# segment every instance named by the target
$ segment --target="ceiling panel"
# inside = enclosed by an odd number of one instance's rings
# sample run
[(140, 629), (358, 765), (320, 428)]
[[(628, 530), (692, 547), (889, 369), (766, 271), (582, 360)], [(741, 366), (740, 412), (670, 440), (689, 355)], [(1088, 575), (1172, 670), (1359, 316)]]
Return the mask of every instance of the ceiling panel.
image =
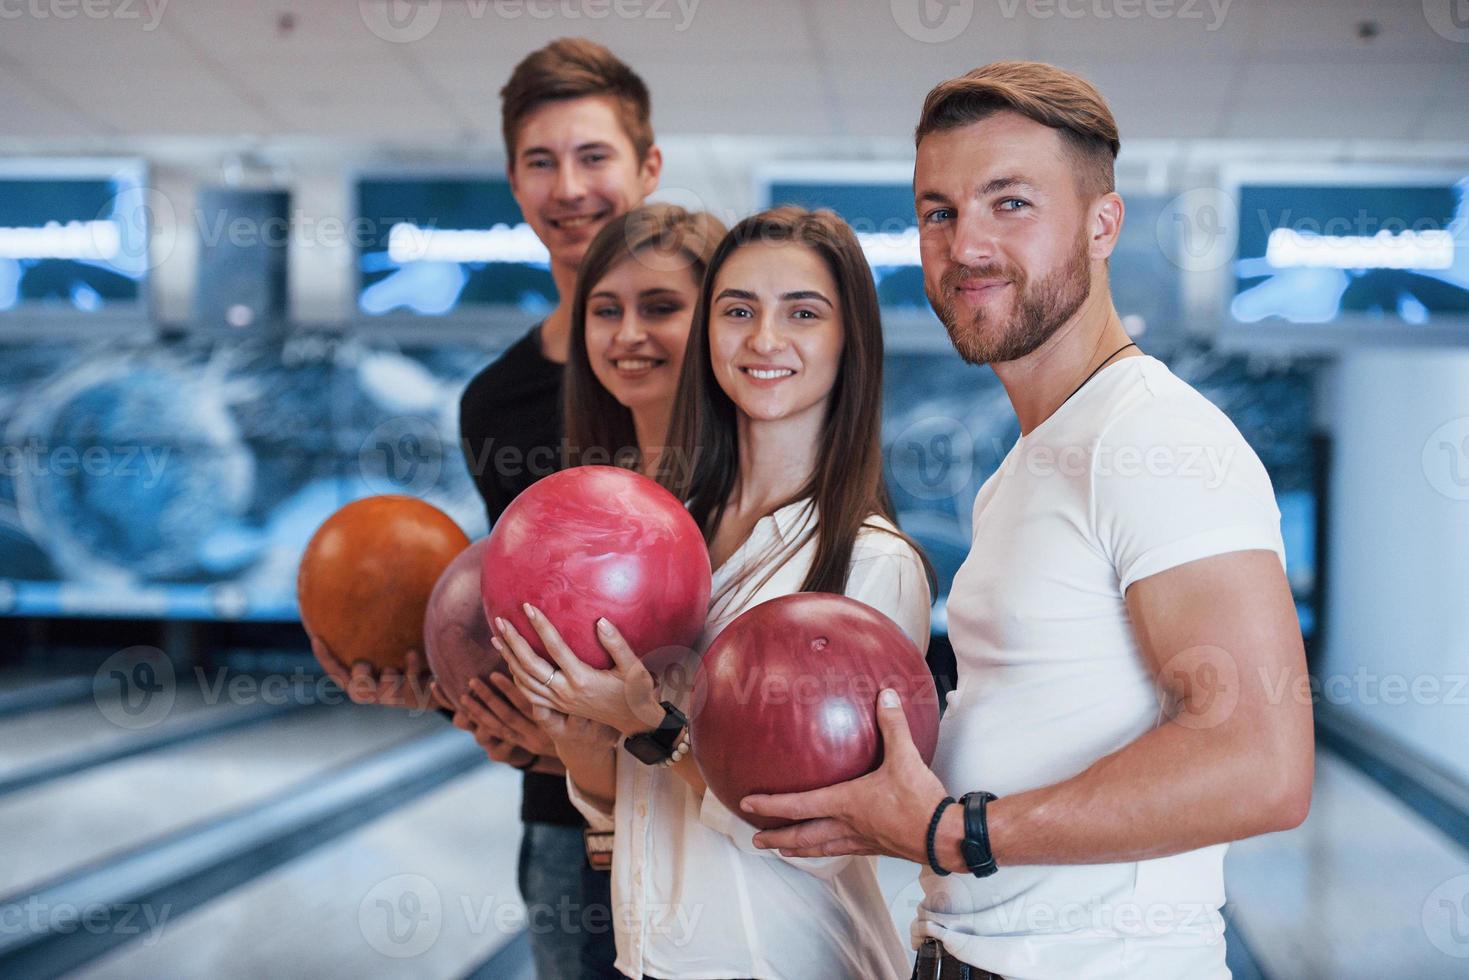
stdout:
[(1024, 16), (1005, 16), (1005, 4), (991, 2), (926, 6), (931, 0), (869, 0), (857, 3), (811, 3), (812, 17), (827, 55), (834, 58), (857, 53), (880, 52), (886, 60), (870, 64), (870, 68), (901, 74), (911, 67), (921, 70), (935, 58), (945, 65), (963, 64), (968, 69), (993, 60), (1029, 57), (1029, 26)]
[(0, 91), (4, 91), (4, 97), (0, 99), (0, 131), (15, 134), (25, 133), (40, 136), (67, 138), (103, 135), (105, 131), (96, 126), (90, 119), (75, 112), (69, 107), (48, 97), (45, 92), (32, 86), (27, 78), (13, 72), (0, 63)]
[(1350, 114), (1355, 105), (1365, 102), (1396, 101), (1404, 112), (1435, 98), (1451, 84), (1456, 71), (1454, 66), (1438, 62), (1406, 61), (1365, 65), (1337, 61), (1319, 64), (1281, 63), (1256, 63), (1249, 65), (1232, 91), (1237, 106), (1255, 111), (1279, 108), (1294, 116), (1304, 113), (1321, 115), (1325, 125), (1341, 125), (1341, 118), (1331, 118), (1338, 113)]
[(1416, 128), (1409, 135), (1415, 138), (1435, 141), (1464, 140), (1469, 131), (1469, 100), (1457, 94), (1447, 94), (1431, 104), (1424, 112)]
[[(141, 0), (139, 20), (26, 17), (2, 22), (0, 63), (33, 83), (0, 102), (4, 134), (18, 140), (91, 128), (136, 137), (243, 132), (408, 137), (426, 146), (444, 134), (492, 136), (498, 131), (498, 91), (517, 59), (552, 37), (583, 32), (607, 43), (645, 76), (653, 88), (656, 124), (662, 133), (906, 138), (923, 96), (934, 83), (998, 58), (1040, 57), (1075, 68), (1097, 83), (1113, 105), (1127, 137), (1254, 135), (1347, 138), (1407, 133), (1455, 140), (1466, 136), (1456, 102), (1469, 80), (1469, 46), (1434, 35), (1420, 2), (1377, 0), (999, 0), (942, 4), (932, 0), (748, 0), (620, 0), (609, 0), (607, 18), (535, 18), (531, 2), (509, 7), (484, 0), (453, 0), (393, 8), (432, 20), (386, 20), (390, 0), (172, 0), (156, 25)], [(1358, 21), (1374, 22), (1380, 34), (1366, 44), (1355, 37)], [(1175, 11), (1172, 16), (1099, 16), (1133, 9)], [(586, 13), (588, 3), (555, 1), (555, 8)], [(920, 22), (920, 9), (938, 18)]]
[(242, 98), (231, 86), (210, 73), (193, 67), (151, 67), (145, 72), (118, 72), (103, 85), (88, 73), (48, 72), (46, 82), (67, 98), (122, 132), (153, 134), (216, 134), (242, 131), (268, 133), (275, 128), (273, 119)]
[[(1456, 0), (1333, 0), (1327, 3), (1294, 1), (1285, 3), (1254, 4), (1253, 17), (1257, 26), (1255, 45), (1258, 52), (1294, 55), (1323, 54), (1360, 57), (1367, 60), (1412, 57), (1448, 59), (1469, 57), (1468, 45), (1456, 45), (1434, 34), (1424, 12), (1426, 3), (1441, 3), (1446, 7)], [(1375, 26), (1377, 32), (1372, 38), (1361, 38), (1358, 25), (1368, 22)]]
[[(166, 28), (166, 21), (151, 22), (144, 12), (140, 21), (111, 18), (90, 18), (58, 19), (53, 16), (21, 16), (0, 18), (0, 53), (24, 64), (48, 70), (73, 72), (84, 69), (94, 77), (131, 70), (142, 72), (155, 65), (178, 66), (193, 63), (193, 58), (185, 44)], [(141, 12), (147, 9), (139, 2), (132, 9)]]
[(163, 22), (165, 27), (185, 34), (222, 58), (232, 54), (297, 53), (326, 58), (359, 56), (369, 58), (382, 54), (388, 43), (370, 29), (370, 22), (361, 15), (357, 0), (250, 0), (170, 0)]
[[(1028, 15), (1035, 57), (1047, 61), (1081, 53), (1101, 53), (1125, 59), (1158, 58), (1170, 61), (1234, 61), (1249, 52), (1256, 7), (1234, 0), (1074, 0), (1058, 3), (1038, 1), (1030, 5), (1047, 16)], [(1024, 11), (1028, 5), (1020, 1), (1019, 10)]]
[[(416, 24), (407, 18), (392, 33), (415, 58), (509, 55), (512, 61), (558, 37), (582, 35), (594, 38), (630, 61), (649, 56), (728, 58), (733, 54), (807, 51), (811, 41), (803, 4), (776, 0), (744, 0), (734, 3), (711, 0), (605, 0), (606, 16), (590, 16), (591, 11), (600, 13), (605, 6), (580, 0), (530, 0), (502, 3), (455, 1), (431, 7)], [(549, 9), (562, 13), (552, 20), (532, 13)]]
[(637, 65), (654, 95), (654, 121), (661, 131), (683, 133), (720, 133), (789, 135), (798, 134), (823, 135), (835, 132), (825, 79), (814, 64), (801, 60), (743, 57), (736, 64), (675, 61), (651, 61)]
[(1097, 86), (1112, 109), (1124, 142), (1130, 138), (1189, 138), (1214, 136), (1220, 123), (1220, 111), (1227, 103), (1238, 72), (1235, 66), (1226, 62), (1103, 59), (1094, 55), (1087, 58), (1070, 56), (1056, 59), (1055, 63), (1079, 74)]

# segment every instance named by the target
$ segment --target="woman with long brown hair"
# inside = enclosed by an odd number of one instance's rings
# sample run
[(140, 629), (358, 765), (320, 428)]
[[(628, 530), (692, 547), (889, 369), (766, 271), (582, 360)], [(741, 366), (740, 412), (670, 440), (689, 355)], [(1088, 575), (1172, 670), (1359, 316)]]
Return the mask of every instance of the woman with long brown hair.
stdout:
[[(882, 480), (880, 446), (882, 333), (873, 278), (854, 234), (834, 213), (787, 207), (764, 212), (739, 223), (716, 248), (703, 281), (667, 440), (657, 464), (661, 481), (687, 502), (709, 545), (715, 590), (699, 652), (739, 613), (769, 599), (799, 591), (843, 592), (889, 615), (923, 651), (928, 640), (930, 589), (926, 560), (895, 525)], [(559, 670), (539, 658), (508, 622), (495, 622), (496, 643), (567, 767), (573, 800), (592, 823), (617, 829), (613, 866), (617, 967), (631, 977), (886, 978), (907, 975), (905, 952), (882, 897), (870, 857), (786, 858), (753, 847), (754, 828), (708, 793), (689, 752), (683, 714), (691, 692), (665, 672), (660, 687), (605, 618), (598, 627), (616, 667), (598, 672), (577, 661), (543, 615), (526, 610)], [(680, 674), (689, 678), (700, 654), (691, 650)]]
[(569, 465), (605, 464), (622, 465), (647, 474), (655, 473), (667, 432), (701, 281), (710, 256), (725, 233), (725, 226), (714, 216), (667, 204), (650, 204), (636, 209), (610, 223), (589, 247), (581, 267), (573, 299), (571, 345), (564, 387), (564, 415)]

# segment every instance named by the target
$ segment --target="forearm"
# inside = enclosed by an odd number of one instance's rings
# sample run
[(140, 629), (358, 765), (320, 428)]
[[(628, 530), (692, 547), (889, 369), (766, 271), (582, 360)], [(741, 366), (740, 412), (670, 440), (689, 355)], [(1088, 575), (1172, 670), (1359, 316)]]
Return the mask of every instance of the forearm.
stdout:
[(707, 790), (707, 785), (703, 779), (696, 763), (690, 753), (677, 762), (669, 766), (671, 770), (691, 787), (697, 798), (701, 798)]
[[(1313, 752), (1309, 728), (1291, 740), (1262, 740), (1257, 723), (1239, 716), (1215, 728), (1201, 730), (1174, 722), (1166, 723), (1097, 762), (1077, 776), (1056, 784), (1004, 797), (988, 804), (987, 814), (992, 850), (999, 866), (1031, 864), (1085, 864), (1145, 860), (1293, 827), (1305, 817), (1301, 786), (1304, 779), (1307, 801)], [(945, 866), (963, 869), (963, 860), (956, 860), (963, 819), (955, 813), (945, 813), (936, 844)], [(948, 787), (955, 795), (983, 787)]]
[(597, 745), (578, 745), (558, 744), (558, 752), (566, 773), (581, 793), (590, 802), (608, 812), (612, 811), (616, 798), (616, 773), (615, 746)]

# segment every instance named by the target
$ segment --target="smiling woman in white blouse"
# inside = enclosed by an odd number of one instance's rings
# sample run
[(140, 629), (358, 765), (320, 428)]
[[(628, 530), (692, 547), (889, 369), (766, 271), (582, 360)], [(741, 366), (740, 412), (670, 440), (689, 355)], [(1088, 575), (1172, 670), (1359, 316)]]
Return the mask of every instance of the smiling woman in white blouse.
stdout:
[(688, 749), (683, 716), (699, 655), (735, 616), (761, 602), (798, 591), (837, 592), (867, 603), (894, 620), (923, 652), (929, 633), (930, 571), (918, 547), (897, 529), (881, 474), (880, 423), (883, 346), (877, 299), (869, 267), (852, 230), (832, 213), (784, 206), (738, 223), (716, 249), (703, 282), (661, 468), (662, 481), (687, 502), (710, 547), (714, 595), (699, 648), (655, 680), (605, 619), (598, 624), (616, 667), (600, 672), (580, 664), (543, 616), (527, 611), (559, 670), (538, 657), (508, 623), (495, 623), (496, 642), (566, 765), (573, 801), (595, 827), (614, 829), (613, 918), (621, 973), (660, 980), (893, 978), (908, 976), (906, 953), (879, 889), (872, 857), (788, 858), (752, 846), (754, 828), (708, 793)]

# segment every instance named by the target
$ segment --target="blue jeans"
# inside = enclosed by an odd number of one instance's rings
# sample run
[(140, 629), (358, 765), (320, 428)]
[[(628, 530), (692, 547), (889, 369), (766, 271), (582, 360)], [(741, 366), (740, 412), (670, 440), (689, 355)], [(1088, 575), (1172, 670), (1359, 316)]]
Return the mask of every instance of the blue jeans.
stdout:
[(610, 907), (610, 873), (593, 871), (587, 864), (582, 829), (543, 823), (525, 823), (519, 855), (518, 886), (528, 909), (528, 931), (537, 980), (621, 980), (621, 974), (614, 969), (615, 946)]

